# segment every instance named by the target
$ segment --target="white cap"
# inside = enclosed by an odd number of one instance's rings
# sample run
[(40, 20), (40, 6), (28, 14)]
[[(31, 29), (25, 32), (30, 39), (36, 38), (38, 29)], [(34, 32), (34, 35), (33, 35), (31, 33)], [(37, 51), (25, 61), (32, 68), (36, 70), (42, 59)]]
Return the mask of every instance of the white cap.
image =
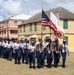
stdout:
[(55, 39), (56, 40), (58, 40), (57, 36)]
[(41, 36), (40, 38), (39, 36), (38, 40), (42, 40)]
[(32, 40), (31, 43), (34, 43), (36, 41)]

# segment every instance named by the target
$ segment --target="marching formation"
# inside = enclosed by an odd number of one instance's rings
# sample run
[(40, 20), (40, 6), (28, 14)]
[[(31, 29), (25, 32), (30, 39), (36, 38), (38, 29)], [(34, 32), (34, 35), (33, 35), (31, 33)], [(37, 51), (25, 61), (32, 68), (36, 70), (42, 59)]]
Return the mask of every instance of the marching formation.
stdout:
[[(39, 37), (37, 42), (33, 40), (30, 41), (26, 39), (24, 40), (18, 41), (20, 40), (14, 39), (10, 40), (10, 39), (5, 40), (1, 38), (0, 39), (0, 58), (4, 58), (8, 60), (8, 61), (12, 61), (12, 59), (14, 59), (14, 63), (17, 64), (21, 64), (21, 59), (22, 61), (22, 63), (29, 64), (29, 68), (34, 68), (35, 70), (36, 66), (36, 61), (37, 63), (37, 67), (39, 68), (43, 68), (45, 64), (48, 66), (46, 67), (51, 68), (52, 64), (52, 62), (55, 64), (53, 64), (56, 69), (58, 66), (59, 61), (60, 63), (60, 58), (62, 55), (62, 67), (65, 68), (66, 57), (67, 53), (67, 51), (69, 56), (69, 52), (68, 45), (66, 45), (66, 40), (63, 40), (63, 44), (59, 44), (58, 38), (54, 38), (54, 40), (50, 40), (52, 39), (49, 37), (45, 39), (47, 40), (43, 41), (41, 37)], [(46, 63), (44, 62), (46, 61)]]

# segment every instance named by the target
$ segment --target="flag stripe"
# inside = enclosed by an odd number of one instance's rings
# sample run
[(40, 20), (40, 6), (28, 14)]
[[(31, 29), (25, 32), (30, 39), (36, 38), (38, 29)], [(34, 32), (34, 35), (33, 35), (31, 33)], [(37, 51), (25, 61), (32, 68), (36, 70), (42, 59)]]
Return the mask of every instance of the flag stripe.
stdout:
[(42, 24), (43, 26), (47, 26), (51, 28), (54, 32), (55, 36), (57, 36), (57, 37), (61, 38), (62, 34), (59, 32), (58, 31), (57, 27), (56, 26), (48, 17), (42, 9)]

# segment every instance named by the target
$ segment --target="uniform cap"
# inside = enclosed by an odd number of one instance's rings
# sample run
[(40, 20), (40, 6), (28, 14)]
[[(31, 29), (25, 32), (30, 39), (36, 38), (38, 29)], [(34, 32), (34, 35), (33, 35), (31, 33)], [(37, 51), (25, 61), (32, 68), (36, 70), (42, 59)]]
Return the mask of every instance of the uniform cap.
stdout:
[(36, 41), (32, 40), (31, 43), (34, 43)]
[(40, 38), (39, 36), (38, 40), (42, 40), (41, 36)]
[(53, 43), (55, 40), (56, 39), (52, 39)]
[(57, 38), (54, 39), (55, 41), (59, 39)]
[(47, 37), (46, 40), (50, 40), (50, 37)]

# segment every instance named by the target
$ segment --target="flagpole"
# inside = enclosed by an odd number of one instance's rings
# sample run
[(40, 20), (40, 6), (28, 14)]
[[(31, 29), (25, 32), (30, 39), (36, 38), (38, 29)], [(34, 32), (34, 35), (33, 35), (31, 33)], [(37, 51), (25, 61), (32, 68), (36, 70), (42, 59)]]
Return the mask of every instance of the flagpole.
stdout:
[(50, 36), (50, 40), (51, 38), (51, 27), (50, 30), (50, 34), (49, 32)]
[(41, 27), (41, 39), (42, 37), (42, 32), (43, 34), (42, 29), (42, 24)]
[(51, 38), (51, 27), (50, 30), (50, 34), (49, 32), (50, 36), (50, 40)]
[[(42, 29), (42, 21), (41, 23), (41, 39), (42, 37), (43, 32)], [(43, 11), (43, 7), (42, 5), (42, 9)], [(42, 17), (42, 16), (41, 15), (41, 17)]]

